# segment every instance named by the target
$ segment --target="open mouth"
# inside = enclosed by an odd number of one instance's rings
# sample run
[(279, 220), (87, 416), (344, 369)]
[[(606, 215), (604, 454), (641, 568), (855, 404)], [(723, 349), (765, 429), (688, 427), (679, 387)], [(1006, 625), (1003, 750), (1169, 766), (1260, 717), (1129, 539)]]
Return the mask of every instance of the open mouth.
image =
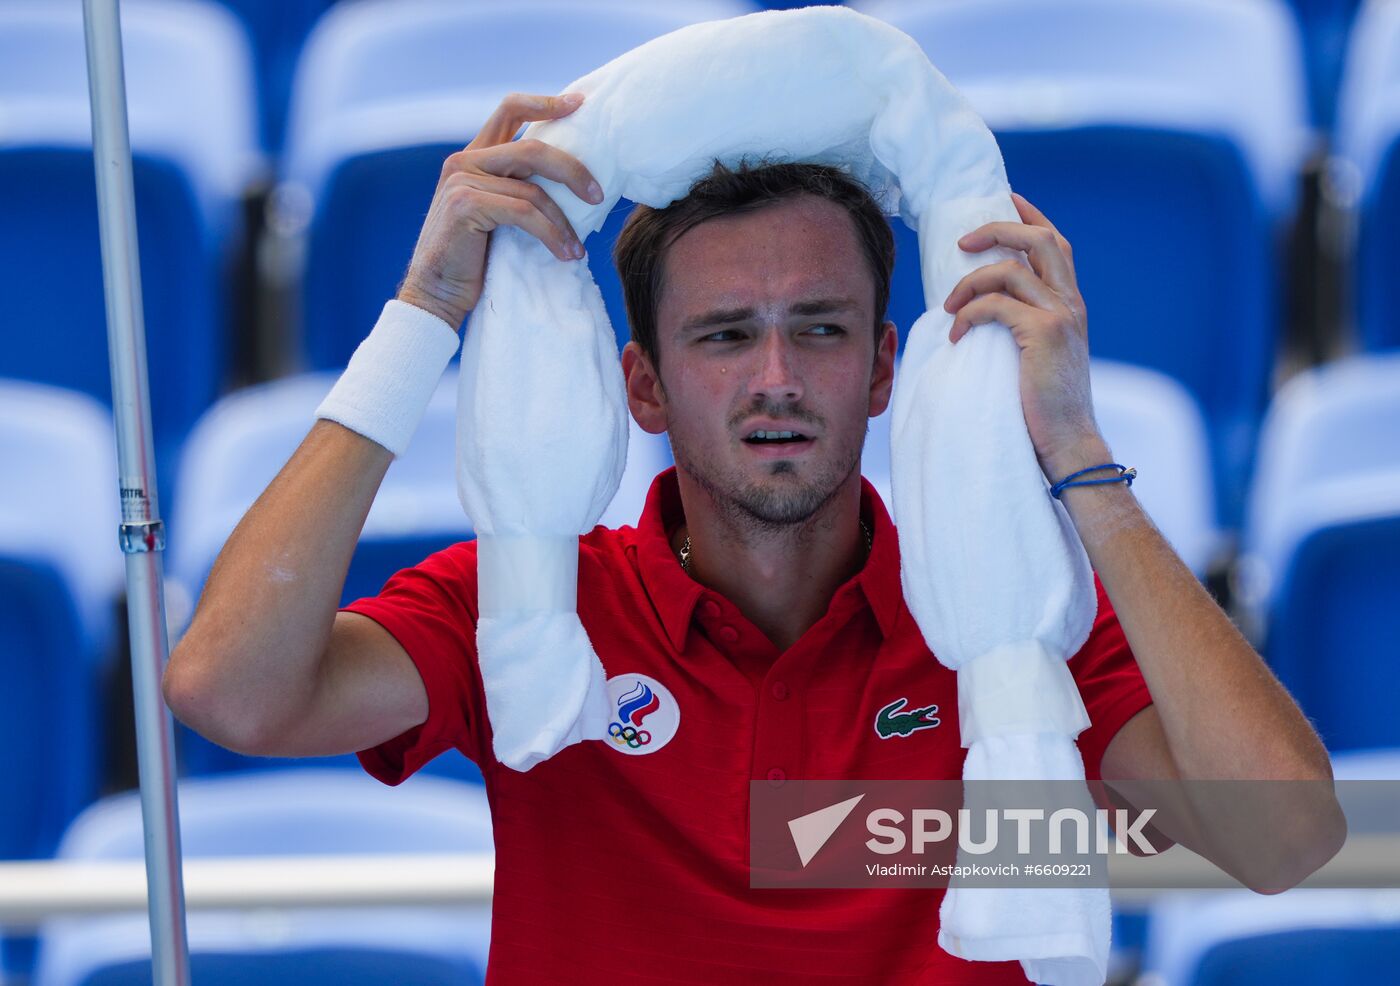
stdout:
[(791, 431), (770, 431), (758, 430), (743, 438), (744, 443), (754, 446), (792, 445), (810, 441), (809, 437), (799, 432)]

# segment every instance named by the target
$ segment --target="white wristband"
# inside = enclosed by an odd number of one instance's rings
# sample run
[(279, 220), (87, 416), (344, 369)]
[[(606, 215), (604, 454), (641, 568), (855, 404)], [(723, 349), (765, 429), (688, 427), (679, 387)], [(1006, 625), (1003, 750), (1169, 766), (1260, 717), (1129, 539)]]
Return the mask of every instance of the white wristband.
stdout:
[(332, 420), (379, 444), (398, 456), (406, 449), (447, 366), (461, 343), (458, 333), (442, 319), (403, 301), (389, 300), (370, 334), (357, 347), (344, 372), (315, 412), (316, 417)]

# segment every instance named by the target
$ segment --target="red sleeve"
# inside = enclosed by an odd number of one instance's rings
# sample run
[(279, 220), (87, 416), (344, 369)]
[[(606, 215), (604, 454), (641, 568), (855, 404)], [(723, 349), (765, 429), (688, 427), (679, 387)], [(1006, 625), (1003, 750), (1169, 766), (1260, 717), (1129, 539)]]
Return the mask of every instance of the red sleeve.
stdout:
[(485, 769), (492, 760), (482, 752), (490, 745), (476, 650), (477, 598), (476, 542), (462, 542), (429, 556), (421, 564), (395, 573), (377, 596), (358, 599), (342, 609), (374, 619), (397, 640), (413, 661), (426, 687), (429, 705), (428, 717), (422, 724), (357, 755), (364, 770), (385, 784), (398, 785), (442, 752), (455, 748)]
[(1100, 780), (1101, 761), (1107, 745), (1127, 721), (1153, 701), (1110, 602), (1096, 572), (1093, 579), (1099, 604), (1091, 634), (1083, 646), (1067, 663), (1079, 687), (1091, 724), (1078, 738), (1078, 746), (1083, 757), (1087, 780)]

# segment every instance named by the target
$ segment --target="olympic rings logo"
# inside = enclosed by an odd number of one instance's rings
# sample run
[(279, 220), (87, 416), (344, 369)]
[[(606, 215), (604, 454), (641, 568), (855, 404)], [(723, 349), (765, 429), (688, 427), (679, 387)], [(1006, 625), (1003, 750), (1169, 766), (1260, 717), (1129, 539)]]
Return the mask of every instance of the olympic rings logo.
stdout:
[(629, 725), (625, 726), (615, 721), (609, 725), (609, 734), (615, 744), (635, 749), (650, 744), (652, 737), (649, 731), (643, 730), (638, 730)]

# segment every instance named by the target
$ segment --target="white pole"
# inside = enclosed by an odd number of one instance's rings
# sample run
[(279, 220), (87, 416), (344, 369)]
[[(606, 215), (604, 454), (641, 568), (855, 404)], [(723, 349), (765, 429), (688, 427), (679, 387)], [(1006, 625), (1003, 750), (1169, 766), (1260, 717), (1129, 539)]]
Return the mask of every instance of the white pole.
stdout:
[(118, 451), (122, 521), (118, 537), (125, 557), (139, 775), (144, 829), (148, 910), (152, 942), (153, 981), (156, 986), (188, 986), (190, 981), (174, 770), (173, 727), (160, 692), (160, 679), (168, 653), (163, 600), (161, 556), (165, 539), (157, 501), (131, 157), (118, 0), (84, 0), (83, 5), (114, 413)]

